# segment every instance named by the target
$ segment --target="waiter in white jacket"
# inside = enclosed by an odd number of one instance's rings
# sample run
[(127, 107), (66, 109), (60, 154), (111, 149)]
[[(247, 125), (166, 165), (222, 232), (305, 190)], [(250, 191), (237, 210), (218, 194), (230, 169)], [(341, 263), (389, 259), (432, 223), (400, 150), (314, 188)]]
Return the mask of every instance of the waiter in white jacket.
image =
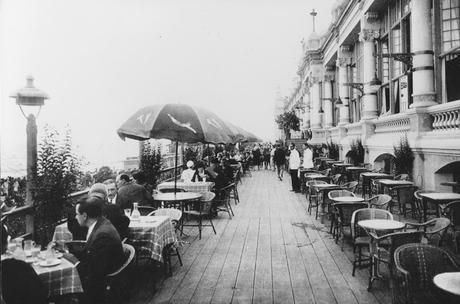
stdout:
[(291, 143), (290, 148), (289, 165), (289, 169), (291, 177), (292, 189), (291, 191), (298, 193), (300, 192), (300, 181), (298, 175), (298, 170), (300, 166), (300, 157), (299, 153), (296, 149), (294, 143)]

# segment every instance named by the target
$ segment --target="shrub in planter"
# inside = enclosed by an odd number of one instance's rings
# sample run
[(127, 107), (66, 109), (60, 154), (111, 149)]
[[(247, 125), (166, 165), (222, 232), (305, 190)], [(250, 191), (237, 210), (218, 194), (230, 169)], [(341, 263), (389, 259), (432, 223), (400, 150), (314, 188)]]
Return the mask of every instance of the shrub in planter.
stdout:
[(356, 166), (360, 164), (364, 163), (364, 154), (365, 154), (363, 145), (362, 144), (361, 140), (357, 140), (352, 142), (352, 143), (350, 147), (350, 151), (347, 152), (346, 157), (350, 159), (352, 163)]
[(401, 138), (399, 143), (393, 147), (394, 149), (394, 153), (395, 157), (394, 162), (394, 174), (396, 175), (403, 174), (407, 174), (412, 177), (413, 164), (414, 160), (414, 155), (412, 150), (409, 145), (408, 141), (407, 136), (401, 137)]
[(340, 159), (339, 158), (339, 148), (338, 144), (335, 143), (331, 141), (327, 143), (327, 148), (329, 152), (329, 158), (336, 160)]
[(140, 161), (139, 169), (144, 173), (146, 178), (146, 182), (152, 189), (156, 187), (157, 181), (162, 165), (162, 160), (159, 146), (155, 148), (149, 143), (151, 142), (146, 141), (142, 150)]
[(290, 138), (290, 130), (299, 131), (300, 129), (300, 121), (294, 111), (288, 111), (290, 112), (285, 112), (277, 116), (277, 117), (275, 121), (278, 125), (279, 128), (283, 130), (286, 136), (286, 138)]

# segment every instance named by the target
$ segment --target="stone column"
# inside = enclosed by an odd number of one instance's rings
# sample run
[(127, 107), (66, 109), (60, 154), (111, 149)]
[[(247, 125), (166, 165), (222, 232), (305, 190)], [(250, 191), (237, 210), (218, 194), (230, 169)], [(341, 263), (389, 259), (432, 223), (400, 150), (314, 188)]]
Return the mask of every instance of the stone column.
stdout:
[(317, 129), (321, 128), (320, 109), (320, 86), (319, 79), (315, 77), (312, 77), (311, 82), (312, 84), (310, 90), (310, 95), (311, 99), (310, 102), (311, 106), (310, 119), (312, 129)]
[(331, 128), (333, 125), (333, 113), (332, 92), (332, 82), (334, 78), (334, 75), (325, 75), (324, 80), (324, 88), (323, 109), (324, 113), (323, 115), (324, 119), (323, 126), (325, 128)]
[(349, 87), (342, 84), (349, 82), (348, 77), (348, 67), (350, 63), (350, 58), (346, 57), (337, 59), (337, 66), (339, 69), (339, 96), (342, 102), (342, 104), (339, 109), (340, 113), (339, 125), (344, 125), (348, 124), (350, 120), (349, 113)]
[(411, 50), (413, 54), (413, 101), (411, 108), (427, 107), (436, 104), (436, 98), (434, 86), (433, 48), (432, 39), (431, 0), (419, 0), (415, 1), (412, 1), (411, 18), (411, 35), (412, 39)]
[(362, 81), (363, 85), (363, 94), (362, 98), (363, 106), (363, 111), (361, 120), (367, 120), (377, 118), (378, 114), (377, 96), (377, 92), (371, 87), (371, 82), (376, 75), (376, 60), (374, 52), (375, 48), (374, 39), (378, 38), (380, 34), (379, 30), (363, 29), (360, 33), (359, 38), (363, 45), (363, 77)]

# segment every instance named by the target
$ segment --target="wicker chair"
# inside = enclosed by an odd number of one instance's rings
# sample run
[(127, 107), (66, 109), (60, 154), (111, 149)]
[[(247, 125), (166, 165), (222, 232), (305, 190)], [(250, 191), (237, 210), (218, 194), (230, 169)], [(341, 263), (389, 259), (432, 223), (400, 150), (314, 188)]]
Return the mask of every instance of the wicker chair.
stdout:
[(410, 210), (414, 219), (420, 215), (421, 211), (417, 209), (417, 205), (415, 202), (414, 192), (416, 191), (417, 187), (413, 186), (397, 186), (392, 188), (396, 195), (400, 213), (402, 213), (406, 217), (408, 209)]
[(390, 196), (386, 194), (380, 194), (375, 196), (374, 196), (366, 200), (365, 200), (369, 205), (370, 208), (385, 209), (387, 209), (387, 211), (390, 207), (390, 203), (392, 199), (391, 196)]
[(340, 174), (336, 174), (332, 176), (331, 177), (331, 183), (339, 185), (342, 183), (342, 175)]
[(460, 200), (455, 201), (448, 203), (443, 210), (443, 215), (449, 219), (450, 219), (452, 225), (454, 235), (453, 236), (453, 240), (455, 248), (455, 250), (458, 254), (460, 251)]
[[(353, 243), (353, 252), (355, 256), (353, 263), (353, 267), (352, 274), (354, 277), (355, 273), (356, 267), (362, 267), (362, 262), (366, 261), (370, 262), (370, 259), (368, 255), (364, 255), (362, 251), (363, 248), (369, 248), (370, 238), (367, 232), (363, 228), (358, 225), (358, 222), (364, 220), (378, 219), (382, 219), (393, 220), (393, 215), (389, 211), (385, 210), (378, 209), (372, 208), (364, 208), (355, 211), (352, 216), (351, 221), (351, 231)], [(356, 255), (356, 249), (358, 249), (358, 253)]]
[[(352, 192), (348, 191), (348, 190), (341, 189), (339, 190), (333, 190), (328, 193), (328, 198), (329, 200), (327, 205), (328, 209), (328, 214), (330, 218), (330, 234), (331, 232), (334, 237), (338, 227), (336, 222), (337, 218), (337, 210), (335, 210), (332, 205), (331, 207), (331, 202), (333, 202), (333, 198), (343, 196), (357, 196)], [(326, 207), (325, 205), (324, 208)]]
[(345, 190), (347, 190), (351, 192), (355, 193), (357, 187), (359, 182), (357, 181), (352, 181), (342, 185), (341, 188)]
[[(373, 243), (377, 244), (376, 252), (372, 255), (371, 260), (371, 274), (372, 272), (372, 268), (374, 269), (374, 273), (378, 273), (379, 265), (380, 263), (384, 263), (388, 265), (389, 270), (390, 274), (390, 282), (392, 282), (393, 278), (394, 259), (393, 258), (395, 250), (400, 246), (405, 244), (412, 243), (420, 243), (422, 239), (423, 235), (423, 231), (414, 231), (412, 232), (396, 232), (380, 236), (377, 236), (375, 233), (371, 232), (368, 233)], [(369, 276), (369, 281), (368, 290), (370, 290), (372, 286), (373, 281), (376, 277)], [(378, 246), (379, 244), (383, 244), (387, 245), (386, 241), (390, 244), (388, 248), (382, 246)]]
[(418, 223), (406, 223), (406, 228), (413, 229), (420, 231), (424, 231), (426, 237), (429, 244), (435, 246), (440, 246), (442, 245), (445, 234), (451, 223), (449, 219), (445, 218), (436, 218), (420, 224)]
[[(420, 210), (419, 218), (419, 222), (421, 222), (423, 217), (423, 206), (422, 201), (423, 199), (421, 195), (423, 193), (432, 193), (435, 191), (423, 190), (416, 190), (414, 193), (415, 202), (417, 206), (417, 209)], [(427, 219), (429, 215), (430, 216), (439, 217), (440, 215), (439, 209), (438, 206), (434, 206), (429, 201), (427, 207), (426, 213), (427, 211)]]
[(216, 197), (214, 200), (214, 204), (216, 205), (216, 209), (218, 212), (221, 211), (227, 212), (230, 218), (231, 219), (234, 215), (230, 202), (231, 193), (233, 189), (234, 185), (233, 183), (228, 185), (223, 188), (219, 189), (219, 191), (216, 195)]
[(307, 198), (309, 202), (308, 209), (309, 214), (311, 215), (311, 210), (312, 208), (316, 208), (316, 219), (318, 214), (319, 198), (320, 200), (318, 193), (314, 187), (312, 186), (314, 185), (321, 184), (325, 184), (327, 183), (323, 181), (311, 180), (312, 181), (307, 181), (306, 184)]
[(407, 244), (401, 246), (394, 251), (394, 261), (396, 269), (395, 278), (395, 287), (394, 300), (403, 300), (399, 303), (411, 304), (422, 303), (426, 304), (433, 303), (456, 303), (444, 298), (448, 295), (440, 293), (433, 283), (433, 277), (437, 274), (445, 272), (460, 271), (460, 267), (455, 262), (448, 252), (438, 247), (426, 244)]
[(120, 287), (119, 284), (126, 284), (127, 281), (126, 278), (122, 279), (122, 277), (126, 271), (133, 261), (135, 256), (135, 251), (134, 247), (128, 244), (122, 243), (125, 259), (123, 265), (119, 269), (112, 273), (106, 275), (105, 282), (106, 280), (106, 298), (108, 303), (123, 303), (122, 300), (126, 300), (127, 296), (126, 292), (130, 289), (129, 287), (123, 288)]
[(400, 174), (396, 176), (395, 175), (394, 180), (409, 180), (409, 175), (407, 174)]
[[(207, 226), (211, 227), (216, 235), (216, 231), (211, 218), (211, 212), (212, 202), (216, 194), (212, 192), (206, 192), (202, 194), (200, 201), (198, 210), (193, 210), (183, 211), (184, 214), (193, 216), (197, 218), (198, 224), (183, 224), (182, 227), (189, 226), (198, 227), (199, 231), (199, 239), (201, 239), (202, 226), (203, 227)], [(210, 224), (204, 225), (202, 222), (205, 217), (209, 220)]]
[[(341, 249), (343, 252), (344, 240), (347, 235), (352, 237), (351, 228), (351, 221), (353, 213), (357, 210), (368, 207), (368, 204), (363, 202), (356, 202), (352, 203), (338, 203), (332, 204), (333, 208), (335, 211), (335, 223), (337, 232), (335, 235), (335, 240), (337, 244), (339, 239), (342, 235), (342, 240)], [(347, 228), (349, 229), (349, 234), (344, 230)]]
[(331, 169), (330, 168), (317, 172), (320, 174), (327, 176), (329, 176)]

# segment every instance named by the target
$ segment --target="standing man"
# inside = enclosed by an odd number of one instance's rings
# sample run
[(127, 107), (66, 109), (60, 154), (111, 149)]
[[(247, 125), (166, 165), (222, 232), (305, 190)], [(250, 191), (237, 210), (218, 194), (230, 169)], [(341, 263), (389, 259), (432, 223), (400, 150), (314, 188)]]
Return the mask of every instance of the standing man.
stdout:
[(311, 169), (314, 168), (313, 159), (313, 153), (308, 143), (304, 143), (303, 146), (303, 168), (307, 169)]
[(276, 149), (274, 153), (274, 163), (276, 167), (278, 177), (282, 182), (283, 172), (283, 168), (281, 168), (285, 165), (286, 159), (286, 155), (285, 151), (281, 145), (279, 144), (277, 144)]
[(300, 157), (299, 153), (295, 148), (295, 144), (291, 143), (290, 147), (289, 168), (291, 177), (292, 189), (291, 191), (298, 193), (300, 192), (300, 181), (298, 175), (298, 170), (300, 166)]
[(91, 196), (85, 200), (79, 201), (76, 206), (76, 218), (80, 226), (88, 228), (88, 232), (86, 238), (87, 242), (83, 252), (76, 254), (80, 261), (77, 267), (83, 286), (85, 297), (85, 304), (88, 303), (94, 304), (105, 303), (105, 276), (121, 267), (124, 261), (124, 256), (123, 249), (119, 234), (113, 225), (107, 219), (102, 216), (102, 208), (104, 201), (100, 198), (96, 196)]

